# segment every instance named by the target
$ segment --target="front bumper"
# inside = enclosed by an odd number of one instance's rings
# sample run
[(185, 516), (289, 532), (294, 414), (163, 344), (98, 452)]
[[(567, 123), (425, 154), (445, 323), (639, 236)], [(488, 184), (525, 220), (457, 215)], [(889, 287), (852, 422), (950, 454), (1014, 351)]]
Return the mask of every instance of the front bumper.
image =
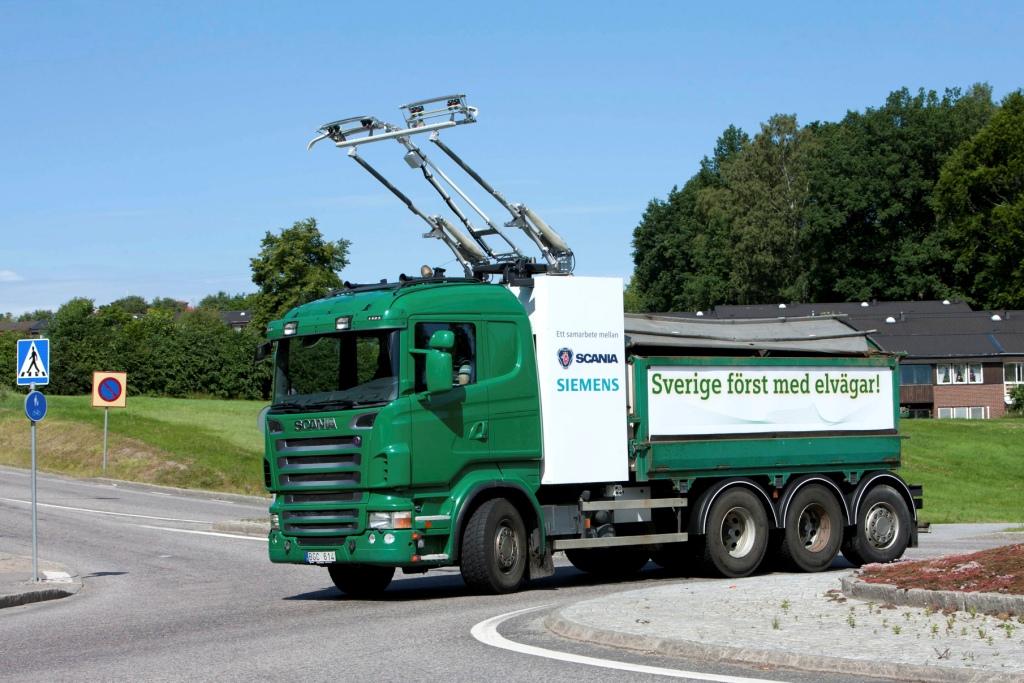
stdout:
[[(295, 537), (287, 536), (280, 531), (271, 531), (268, 539), (269, 557), (272, 562), (306, 564), (306, 553), (310, 551), (336, 551), (336, 563), (346, 563), (393, 566), (416, 566), (423, 563), (412, 560), (418, 553), (413, 530), (369, 530), (361, 534), (354, 534), (347, 537), (342, 545), (313, 545), (309, 539), (302, 539), (302, 543)], [(389, 535), (394, 539), (391, 543), (386, 543)]]

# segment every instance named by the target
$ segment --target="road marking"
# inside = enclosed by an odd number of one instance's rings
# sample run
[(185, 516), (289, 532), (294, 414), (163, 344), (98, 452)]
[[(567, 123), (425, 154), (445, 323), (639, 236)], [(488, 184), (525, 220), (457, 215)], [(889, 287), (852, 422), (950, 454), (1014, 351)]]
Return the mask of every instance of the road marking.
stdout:
[(145, 525), (137, 525), (142, 528), (182, 533), (202, 535), (218, 537), (231, 538), (257, 541), (266, 543), (268, 539), (264, 538), (251, 536), (230, 534), (218, 532), (212, 532), (195, 530), (181, 529), (170, 527), (165, 527)]
[(551, 603), (519, 610), (496, 616), (481, 622), (472, 627), (471, 634), (476, 640), (487, 645), (511, 651), (570, 663), (581, 664), (616, 670), (650, 674), (688, 680), (707, 681), (718, 683), (780, 683), (779, 679), (762, 679), (696, 672), (637, 664), (584, 656), (517, 643), (498, 634), (498, 627), (504, 622), (512, 618), (526, 613), (552, 607)]
[[(50, 504), (40, 503), (36, 503), (40, 507), (51, 508), (72, 511), (104, 515), (155, 520), (158, 521), (164, 521), (201, 524), (213, 524), (212, 520), (202, 520), (184, 519), (116, 512)], [(31, 501), (5, 498), (0, 498), (1, 501), (31, 505)]]

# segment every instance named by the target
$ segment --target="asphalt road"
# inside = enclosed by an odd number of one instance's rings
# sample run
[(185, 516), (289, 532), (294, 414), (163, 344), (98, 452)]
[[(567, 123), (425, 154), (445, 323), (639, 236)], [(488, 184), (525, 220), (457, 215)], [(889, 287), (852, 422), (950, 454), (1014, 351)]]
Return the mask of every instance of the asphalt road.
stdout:
[[(39, 476), (39, 557), (63, 563), (83, 576), (84, 588), (71, 598), (0, 610), (0, 680), (214, 680), (302, 678), (308, 680), (557, 680), (620, 681), (663, 680), (667, 677), (629, 669), (634, 664), (691, 673), (788, 681), (848, 681), (848, 677), (748, 669), (632, 653), (566, 641), (546, 632), (541, 623), (547, 611), (559, 605), (665, 581), (690, 580), (669, 577), (650, 566), (634, 580), (620, 583), (597, 583), (568, 566), (560, 566), (555, 576), (533, 584), (529, 590), (510, 596), (480, 596), (469, 593), (455, 568), (407, 578), (399, 574), (381, 601), (358, 601), (340, 595), (322, 568), (270, 564), (264, 540), (212, 532), (214, 522), (264, 516), (265, 504), (255, 499), (221, 499), (142, 486)], [(31, 551), (28, 472), (0, 467), (0, 551), (27, 556)], [(480, 641), (470, 633), (476, 623), (528, 608), (541, 608), (503, 619), (495, 631), (510, 644), (625, 663), (624, 671), (504, 649)]]

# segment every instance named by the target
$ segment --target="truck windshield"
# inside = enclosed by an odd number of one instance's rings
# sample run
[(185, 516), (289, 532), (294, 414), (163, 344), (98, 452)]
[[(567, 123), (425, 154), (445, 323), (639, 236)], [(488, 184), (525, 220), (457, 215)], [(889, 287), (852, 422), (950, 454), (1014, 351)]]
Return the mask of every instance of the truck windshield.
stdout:
[(280, 412), (320, 409), (341, 409), (386, 403), (397, 397), (398, 375), (398, 330), (383, 330), (371, 332), (346, 332), (286, 339), (277, 342), (276, 360), (273, 387), (274, 404), (271, 409)]

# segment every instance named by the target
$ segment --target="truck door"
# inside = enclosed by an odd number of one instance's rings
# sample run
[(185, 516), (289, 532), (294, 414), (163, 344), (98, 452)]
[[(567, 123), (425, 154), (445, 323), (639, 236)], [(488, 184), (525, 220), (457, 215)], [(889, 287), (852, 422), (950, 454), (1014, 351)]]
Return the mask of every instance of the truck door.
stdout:
[(492, 458), (504, 464), (526, 461), (539, 461), (542, 455), (541, 448), (539, 403), (532, 340), (524, 320), (490, 320), (485, 323), (484, 343), (480, 354), (484, 361), (485, 376), (478, 379), (487, 386), (490, 406), (490, 445)]
[(451, 330), (454, 334), (452, 390), (432, 395), (426, 393), (424, 357), (413, 353), (415, 393), (411, 401), (410, 417), (412, 433), (412, 480), (415, 485), (447, 485), (460, 471), (476, 462), (490, 459), (490, 434), (488, 394), (486, 383), (482, 382), (480, 323), (472, 320), (420, 320), (413, 323), (413, 348), (426, 349), (432, 334), (439, 330)]

